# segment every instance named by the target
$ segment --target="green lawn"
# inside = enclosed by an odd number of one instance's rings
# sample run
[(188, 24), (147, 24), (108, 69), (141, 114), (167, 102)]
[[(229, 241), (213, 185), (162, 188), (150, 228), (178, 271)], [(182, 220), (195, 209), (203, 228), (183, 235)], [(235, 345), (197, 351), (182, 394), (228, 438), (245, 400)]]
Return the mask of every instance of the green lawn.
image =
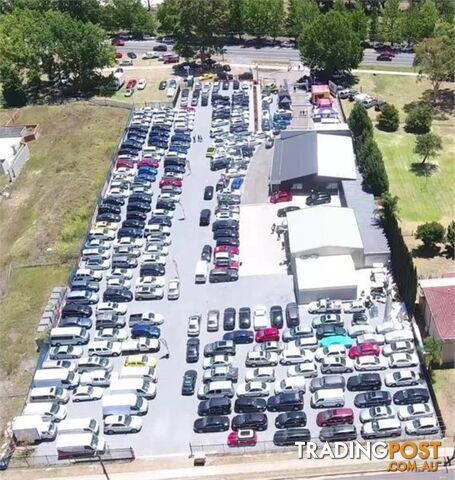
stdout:
[(455, 369), (442, 369), (433, 371), (434, 383), (434, 388), (440, 409), (447, 428), (446, 437), (455, 436), (455, 416), (453, 413), (453, 408), (455, 404)]
[(403, 66), (383, 65), (359, 65), (356, 70), (364, 70), (387, 71), (409, 72), (413, 72), (417, 73), (419, 69), (415, 67), (411, 66)]

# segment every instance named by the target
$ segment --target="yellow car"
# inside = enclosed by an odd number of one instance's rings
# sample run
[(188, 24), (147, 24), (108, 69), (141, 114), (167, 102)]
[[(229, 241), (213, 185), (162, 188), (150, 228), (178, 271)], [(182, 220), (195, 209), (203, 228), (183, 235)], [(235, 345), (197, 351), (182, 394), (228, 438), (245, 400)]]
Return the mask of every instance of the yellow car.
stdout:
[(206, 157), (214, 157), (215, 154), (217, 150), (216, 147), (211, 146), (213, 147), (208, 147), (206, 153)]
[(143, 366), (148, 367), (156, 367), (157, 363), (157, 359), (154, 357), (142, 354), (137, 354), (135, 355), (131, 355), (126, 358), (124, 366), (127, 367), (139, 367)]
[(104, 221), (99, 221), (101, 222), (97, 222), (94, 227), (96, 229), (100, 229), (117, 230), (119, 225), (116, 223)]
[(211, 80), (214, 78), (214, 74), (210, 73), (206, 73), (202, 75), (199, 78), (200, 81)]

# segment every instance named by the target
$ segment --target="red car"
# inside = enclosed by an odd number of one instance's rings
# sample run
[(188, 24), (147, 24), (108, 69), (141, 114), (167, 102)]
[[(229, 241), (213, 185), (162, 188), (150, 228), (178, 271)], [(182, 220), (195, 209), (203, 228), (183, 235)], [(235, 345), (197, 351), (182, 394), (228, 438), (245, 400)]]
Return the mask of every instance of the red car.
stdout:
[(115, 57), (115, 58), (120, 59), (123, 57), (123, 54), (119, 52), (116, 52)]
[(280, 335), (278, 328), (274, 327), (269, 327), (267, 328), (258, 330), (256, 333), (256, 342), (263, 343), (263, 342), (274, 341), (279, 341)]
[(381, 55), (391, 57), (395, 57), (395, 53), (393, 51), (387, 50), (388, 51), (384, 51), (380, 52)]
[(177, 178), (169, 177), (165, 177), (160, 181), (159, 186), (160, 188), (164, 186), (168, 186), (169, 185), (177, 187), (181, 187), (182, 185), (182, 180)]
[(134, 168), (135, 164), (134, 162), (125, 160), (118, 160), (116, 165), (117, 169), (119, 167), (130, 168)]
[(255, 431), (249, 429), (247, 430), (240, 430), (229, 433), (227, 441), (227, 445), (231, 447), (244, 446), (255, 446), (257, 442), (257, 435)]
[(352, 359), (362, 356), (371, 355), (378, 356), (380, 353), (380, 349), (378, 345), (367, 343), (359, 345), (353, 346), (349, 349), (349, 357)]
[(277, 203), (292, 201), (293, 197), (293, 196), (291, 192), (279, 191), (271, 196), (270, 198), (270, 202), (274, 204)]
[(194, 112), (197, 110), (193, 107), (190, 106), (186, 108), (186, 111), (189, 112)]
[(118, 38), (114, 38), (114, 40), (113, 38), (111, 44), (115, 46), (124, 46), (125, 44), (126, 43), (122, 40)]
[(220, 245), (214, 248), (214, 256), (218, 253), (222, 252), (226, 252), (231, 254), (232, 255), (238, 255), (239, 253), (239, 248), (234, 246), (224, 245)]
[(239, 262), (231, 259), (230, 260), (222, 259), (218, 259), (220, 260), (215, 260), (215, 267), (229, 268), (232, 269), (238, 270), (240, 265)]
[(132, 79), (128, 81), (127, 86), (126, 88), (129, 89), (134, 89), (136, 87), (137, 81), (134, 79)]
[(138, 163), (138, 167), (144, 166), (148, 166), (154, 168), (158, 168), (159, 166), (159, 161), (157, 160), (142, 160)]
[(335, 408), (337, 409), (326, 410), (319, 413), (318, 414), (316, 419), (317, 425), (321, 427), (326, 426), (342, 424), (353, 424), (353, 410), (350, 408)]

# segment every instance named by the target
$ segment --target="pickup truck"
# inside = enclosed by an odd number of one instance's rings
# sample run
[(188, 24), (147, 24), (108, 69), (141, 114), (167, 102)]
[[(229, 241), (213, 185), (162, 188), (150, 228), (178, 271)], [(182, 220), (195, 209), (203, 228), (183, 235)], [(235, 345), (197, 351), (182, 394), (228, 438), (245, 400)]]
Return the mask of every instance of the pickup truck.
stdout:
[(338, 313), (341, 313), (342, 306), (340, 301), (333, 301), (329, 299), (319, 299), (318, 301), (312, 302), (308, 305), (308, 313), (313, 314)]
[(141, 338), (125, 340), (126, 341), (122, 342), (121, 349), (123, 355), (127, 354), (146, 353), (151, 353), (159, 351), (160, 347), (160, 342), (156, 339), (145, 338), (139, 337)]
[(129, 323), (130, 327), (136, 324), (159, 325), (160, 325), (164, 322), (164, 318), (162, 314), (158, 314), (151, 312), (144, 313), (134, 314), (130, 315), (129, 319)]

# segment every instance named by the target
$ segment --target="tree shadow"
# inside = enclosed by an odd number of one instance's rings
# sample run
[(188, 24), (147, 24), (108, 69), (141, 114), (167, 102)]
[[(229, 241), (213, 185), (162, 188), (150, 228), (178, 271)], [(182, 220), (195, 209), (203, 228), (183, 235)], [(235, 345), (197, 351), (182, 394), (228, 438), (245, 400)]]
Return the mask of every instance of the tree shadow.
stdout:
[(411, 253), (412, 257), (424, 258), (429, 259), (429, 258), (433, 258), (440, 255), (441, 251), (439, 246), (429, 247), (426, 246), (422, 244), (412, 249)]
[(439, 169), (439, 165), (432, 163), (426, 163), (422, 164), (421, 162), (415, 162), (411, 164), (410, 169), (411, 172), (420, 177), (429, 177), (436, 173)]
[(424, 105), (427, 106), (428, 104), (425, 100), (421, 99), (413, 101), (412, 101), (404, 105), (403, 106), (403, 110), (405, 113), (409, 113), (410, 111), (416, 107)]
[(433, 102), (433, 91), (429, 89), (423, 92), (422, 97), (423, 99), (434, 107), (436, 111), (436, 116), (434, 117), (440, 120), (447, 120), (447, 114), (453, 113), (455, 106), (455, 100), (454, 95), (452, 90), (448, 88), (444, 88), (439, 90), (438, 98), (437, 98), (436, 102)]

